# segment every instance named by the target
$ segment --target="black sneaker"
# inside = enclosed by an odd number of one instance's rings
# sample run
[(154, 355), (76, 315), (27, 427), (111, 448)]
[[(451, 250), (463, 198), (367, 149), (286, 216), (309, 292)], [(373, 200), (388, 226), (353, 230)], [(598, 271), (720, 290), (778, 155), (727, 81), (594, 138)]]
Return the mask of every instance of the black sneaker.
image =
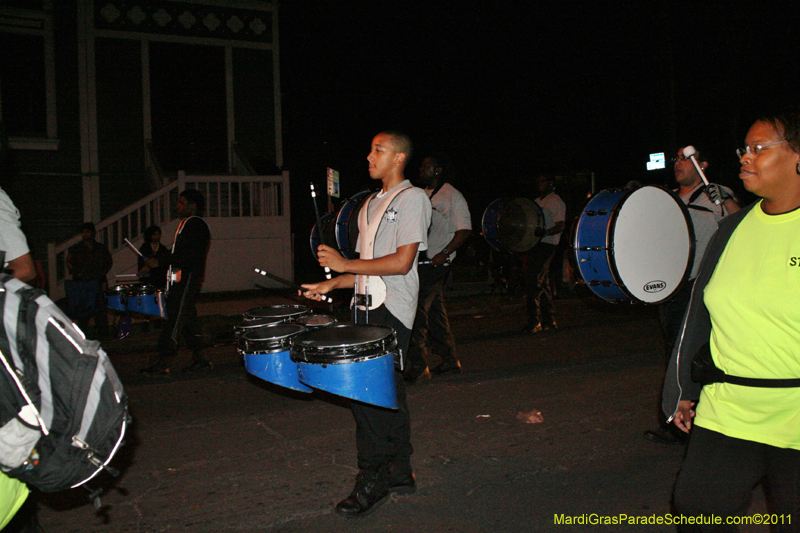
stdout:
[(462, 369), (459, 360), (453, 360), (451, 361), (443, 361), (437, 366), (431, 370), (431, 373), (437, 376), (442, 376), (450, 374), (461, 373)]
[(188, 373), (196, 372), (205, 370), (209, 370), (213, 368), (213, 366), (211, 362), (207, 360), (196, 360), (182, 370), (183, 372)]
[(388, 478), (383, 470), (382, 472), (360, 472), (357, 477), (354, 489), (349, 496), (337, 504), (334, 510), (335, 513), (345, 518), (356, 518), (367, 516), (388, 499), (389, 495), (389, 487)]
[(403, 378), (406, 382), (410, 384), (414, 384), (422, 381), (431, 379), (431, 373), (428, 367), (426, 366), (420, 368), (408, 368), (403, 374)]
[(399, 480), (392, 480), (389, 489), (389, 493), (401, 496), (416, 494), (416, 479), (413, 472), (407, 476)]
[(140, 372), (145, 375), (152, 377), (168, 377), (170, 374), (170, 369), (162, 364), (158, 363), (148, 368), (141, 369)]

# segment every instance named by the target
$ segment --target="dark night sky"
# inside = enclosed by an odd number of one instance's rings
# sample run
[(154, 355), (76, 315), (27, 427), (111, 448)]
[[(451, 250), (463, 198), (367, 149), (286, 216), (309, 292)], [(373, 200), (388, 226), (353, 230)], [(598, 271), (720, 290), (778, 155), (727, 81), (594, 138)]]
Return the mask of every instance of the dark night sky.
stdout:
[[(450, 151), (460, 170), (458, 186), (472, 203), (474, 220), (493, 199), (514, 193), (515, 178), (540, 172), (596, 172), (598, 187), (620, 186), (633, 179), (662, 184), (671, 179), (670, 173), (647, 174), (643, 168), (650, 152), (666, 151), (670, 157), (681, 143), (703, 147), (712, 161), (709, 177), (739, 190), (735, 151), (759, 109), (797, 101), (796, 41), (790, 37), (798, 17), (786, 8), (758, 3), (735, 7), (729, 2), (536, 2), (456, 3), (430, 2), (424, 5), (396, 0), (386, 3), (313, 2), (283, 2), (280, 15), (285, 164), (296, 182), (323, 181), (326, 165), (339, 169), (345, 194), (369, 184), (365, 160), (372, 136), (382, 129), (400, 129), (412, 135), (420, 155), (429, 149)], [(415, 177), (420, 159), (415, 156), (406, 175)]]

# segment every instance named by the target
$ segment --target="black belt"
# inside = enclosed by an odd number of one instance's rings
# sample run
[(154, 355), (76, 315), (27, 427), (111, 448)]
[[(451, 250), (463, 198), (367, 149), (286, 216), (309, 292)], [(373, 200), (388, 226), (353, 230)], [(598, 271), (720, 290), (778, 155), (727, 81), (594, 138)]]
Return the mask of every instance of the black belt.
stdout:
[(800, 378), (774, 379), (740, 377), (727, 374), (716, 366), (711, 355), (709, 345), (705, 343), (692, 362), (691, 371), (692, 380), (699, 383), (703, 386), (714, 383), (729, 383), (744, 386), (766, 388), (789, 388), (800, 387)]

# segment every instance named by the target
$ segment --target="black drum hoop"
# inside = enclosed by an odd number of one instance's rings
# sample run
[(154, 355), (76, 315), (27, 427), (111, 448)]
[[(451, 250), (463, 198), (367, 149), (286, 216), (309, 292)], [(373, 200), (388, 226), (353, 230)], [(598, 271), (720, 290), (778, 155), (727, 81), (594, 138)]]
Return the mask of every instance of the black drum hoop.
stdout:
[[(266, 306), (254, 308), (247, 311), (242, 315), (245, 322), (269, 318), (275, 318), (283, 321), (287, 321), (293, 318), (310, 313), (310, 308), (304, 305), (292, 304), (280, 304), (272, 306)], [(271, 314), (253, 316), (256, 312), (262, 310), (277, 311)]]
[[(307, 330), (304, 326), (297, 324), (278, 323), (264, 326), (243, 333), (239, 339), (238, 344), (238, 352), (243, 355), (270, 354), (288, 351), (291, 347), (293, 338)], [(262, 335), (272, 333), (273, 335), (264, 337), (254, 338), (257, 335)]]
[[(397, 350), (397, 338), (393, 329), (385, 326), (341, 324), (307, 331), (297, 337), (293, 342), (290, 356), (293, 361), (300, 363), (323, 364), (344, 364), (360, 362), (378, 358), (393, 353)], [(385, 335), (377, 339), (347, 342), (343, 339), (347, 337), (347, 329), (356, 330), (353, 328), (379, 328), (385, 331)], [(342, 341), (332, 339), (344, 333)], [(325, 345), (318, 345), (324, 341)]]

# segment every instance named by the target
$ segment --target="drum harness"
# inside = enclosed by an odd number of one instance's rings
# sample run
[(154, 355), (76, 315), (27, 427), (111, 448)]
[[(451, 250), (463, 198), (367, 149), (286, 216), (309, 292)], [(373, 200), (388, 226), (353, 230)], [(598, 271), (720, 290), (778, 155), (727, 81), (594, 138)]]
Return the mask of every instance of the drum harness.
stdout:
[[(387, 213), (394, 199), (401, 193), (411, 188), (410, 186), (395, 191), (388, 195), (384, 196), (376, 207), (375, 214), (370, 223), (367, 212), (372, 199), (380, 194), (379, 192), (372, 195), (367, 199), (359, 214), (359, 228), (366, 228), (361, 237), (361, 245), (360, 258), (368, 260), (373, 259), (375, 239), (379, 228)], [(386, 285), (380, 276), (356, 275), (355, 292), (353, 302), (353, 315), (354, 323), (358, 323), (358, 308), (363, 307), (365, 314), (365, 323), (369, 323), (369, 310), (377, 308), (385, 301), (386, 291)], [(375, 293), (370, 293), (370, 283), (374, 280)]]
[[(692, 203), (702, 194), (706, 191), (706, 185), (703, 184), (691, 195), (686, 205), (690, 209), (709, 212), (713, 213), (712, 209), (698, 205)], [(721, 214), (719, 215), (724, 216), (724, 211), (722, 206), (720, 206)]]

